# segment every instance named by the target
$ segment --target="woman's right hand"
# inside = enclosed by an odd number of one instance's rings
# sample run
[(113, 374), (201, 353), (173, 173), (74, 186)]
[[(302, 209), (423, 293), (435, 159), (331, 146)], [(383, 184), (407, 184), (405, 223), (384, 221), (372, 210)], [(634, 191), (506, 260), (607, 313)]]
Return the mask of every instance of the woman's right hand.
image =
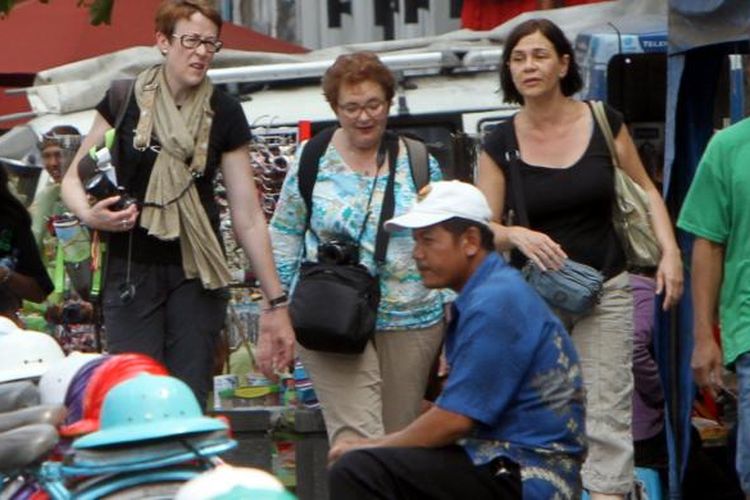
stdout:
[(508, 237), (512, 245), (537, 265), (540, 269), (545, 270), (551, 269), (556, 270), (562, 267), (567, 255), (563, 250), (561, 246), (544, 233), (539, 232), (520, 226), (507, 227), (508, 233)]
[(84, 224), (94, 229), (112, 232), (122, 232), (131, 230), (134, 226), (138, 215), (138, 208), (136, 204), (131, 204), (123, 210), (115, 211), (111, 209), (120, 199), (120, 195), (116, 195), (96, 202), (88, 208), (81, 218)]

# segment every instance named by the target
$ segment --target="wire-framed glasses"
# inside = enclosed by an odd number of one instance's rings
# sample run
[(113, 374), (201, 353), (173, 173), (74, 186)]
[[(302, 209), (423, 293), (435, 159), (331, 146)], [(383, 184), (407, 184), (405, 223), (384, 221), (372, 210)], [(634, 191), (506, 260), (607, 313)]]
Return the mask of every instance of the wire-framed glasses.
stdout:
[(186, 34), (180, 35), (174, 34), (171, 36), (179, 39), (182, 46), (187, 49), (197, 49), (202, 44), (204, 45), (207, 52), (212, 53), (219, 52), (223, 46), (223, 42), (213, 38), (202, 38), (198, 35), (194, 34)]

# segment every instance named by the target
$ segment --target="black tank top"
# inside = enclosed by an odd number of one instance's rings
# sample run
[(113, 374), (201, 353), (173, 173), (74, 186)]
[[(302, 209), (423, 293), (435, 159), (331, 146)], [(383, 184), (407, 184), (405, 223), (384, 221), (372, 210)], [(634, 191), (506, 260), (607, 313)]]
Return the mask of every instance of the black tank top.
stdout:
[[(608, 279), (625, 270), (626, 264), (624, 251), (612, 223), (612, 207), (615, 195), (613, 162), (603, 134), (592, 115), (594, 126), (588, 146), (581, 158), (568, 168), (552, 168), (529, 165), (522, 161), (518, 161), (524, 196), (531, 229), (545, 233), (562, 246), (569, 258), (596, 268)], [(517, 144), (512, 118), (497, 125), (483, 140), (483, 148), (503, 171), (506, 183), (505, 204), (504, 210), (514, 209), (513, 186), (505, 153)], [(618, 134), (623, 122), (622, 115), (607, 105), (606, 113), (614, 135)], [(520, 268), (527, 260), (515, 250), (510, 262)]]

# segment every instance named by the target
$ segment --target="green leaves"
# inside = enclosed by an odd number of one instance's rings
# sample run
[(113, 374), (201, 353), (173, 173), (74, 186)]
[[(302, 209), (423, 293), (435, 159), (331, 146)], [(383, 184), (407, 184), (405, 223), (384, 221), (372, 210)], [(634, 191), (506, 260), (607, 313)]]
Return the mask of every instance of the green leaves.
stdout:
[[(91, 25), (110, 24), (112, 11), (114, 0), (76, 0), (78, 7), (89, 8), (90, 20)], [(0, 17), (4, 17), (10, 15), (12, 9), (19, 0), (0, 0)], [(36, 0), (42, 3), (47, 4), (50, 0)]]
[(90, 1), (82, 0), (78, 0), (78, 7), (85, 6), (89, 8), (90, 17), (90, 21), (92, 25), (110, 24), (114, 0), (96, 0)]

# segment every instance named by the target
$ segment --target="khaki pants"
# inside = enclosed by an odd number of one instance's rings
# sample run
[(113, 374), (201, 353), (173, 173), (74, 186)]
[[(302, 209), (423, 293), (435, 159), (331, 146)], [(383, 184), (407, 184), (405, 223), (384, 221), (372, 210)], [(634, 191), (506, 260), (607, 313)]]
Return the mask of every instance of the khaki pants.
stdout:
[(586, 430), (589, 448), (587, 457), (582, 469), (583, 487), (590, 491), (613, 494), (624, 494), (630, 491), (634, 476), (634, 459), (632, 439), (632, 401), (633, 385), (632, 362), (633, 320), (633, 303), (628, 274), (624, 272), (606, 281), (601, 301), (591, 312), (581, 315), (558, 314), (570, 332), (580, 358), (584, 384), (587, 392), (586, 415)]
[(309, 374), (322, 408), (330, 443), (344, 437), (378, 437), (405, 427), (419, 415), (430, 369), (438, 354), (443, 340), (444, 325), (443, 321), (425, 329), (378, 332), (361, 355), (338, 354), (308, 350), (297, 344), (298, 354)]

